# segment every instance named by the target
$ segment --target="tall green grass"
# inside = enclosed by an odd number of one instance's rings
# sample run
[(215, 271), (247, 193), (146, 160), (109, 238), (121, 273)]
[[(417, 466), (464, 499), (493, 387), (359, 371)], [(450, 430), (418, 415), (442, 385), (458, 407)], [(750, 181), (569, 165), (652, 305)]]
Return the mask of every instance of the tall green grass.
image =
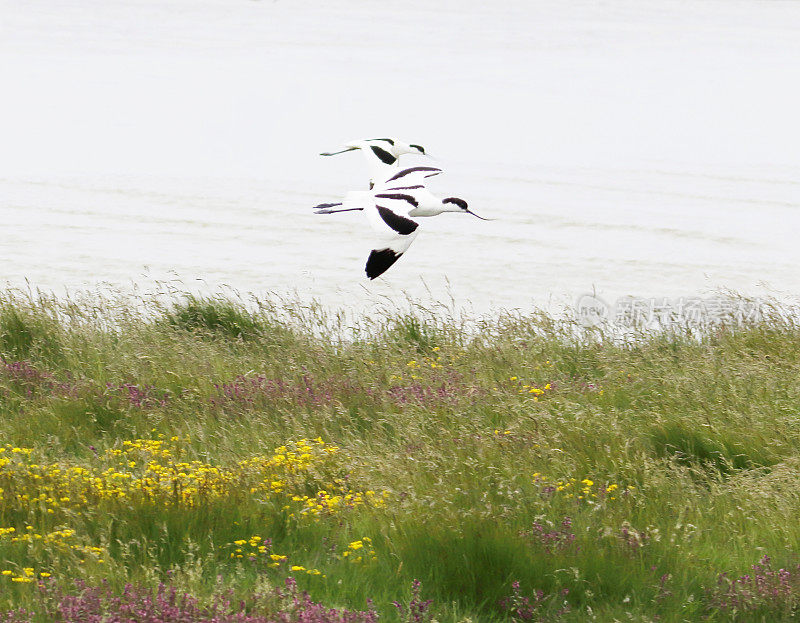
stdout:
[[(106, 299), (61, 300), (0, 294), (0, 446), (32, 448), (39, 460), (68, 465), (99, 465), (104, 452), (134, 438), (181, 438), (188, 459), (225, 466), (257, 454), (267, 454), (288, 440), (319, 437), (341, 448), (342, 468), (351, 482), (391, 493), (386, 508), (358, 508), (314, 521), (291, 519), (280, 505), (257, 503), (246, 495), (195, 509), (140, 507), (91, 508), (59, 519), (107, 550), (109, 560), (94, 566), (0, 541), (0, 569), (52, 568), (54, 580), (68, 588), (71, 580), (154, 583), (166, 577), (195, 594), (210, 596), (222, 583), (240, 593), (279, 584), (287, 573), (230, 558), (231, 542), (255, 534), (272, 539), (274, 550), (327, 576), (297, 578), (316, 601), (362, 609), (370, 598), (387, 621), (400, 617), (391, 601), (408, 602), (412, 579), (422, 580), (422, 597), (434, 599), (430, 612), (440, 621), (501, 621), (513, 618), (500, 604), (517, 580), (524, 595), (545, 591), (540, 616), (577, 620), (779, 620), (789, 615), (783, 602), (740, 613), (720, 608), (713, 598), (720, 574), (743, 575), (766, 552), (779, 566), (795, 563), (800, 539), (800, 328), (776, 318), (746, 327), (724, 327), (704, 335), (650, 335), (625, 343), (608, 336), (583, 334), (570, 324), (538, 313), (460, 320), (414, 309), (353, 327), (340, 315), (259, 302), (194, 297), (163, 303)], [(17, 500), (5, 484), (0, 526), (47, 531), (58, 527), (34, 504)], [(37, 607), (36, 590), (0, 579), (0, 609)], [(377, 561), (356, 566), (341, 555), (344, 547), (364, 536), (372, 537)], [(554, 547), (539, 533), (556, 531), (568, 517), (574, 537), (566, 547)]]

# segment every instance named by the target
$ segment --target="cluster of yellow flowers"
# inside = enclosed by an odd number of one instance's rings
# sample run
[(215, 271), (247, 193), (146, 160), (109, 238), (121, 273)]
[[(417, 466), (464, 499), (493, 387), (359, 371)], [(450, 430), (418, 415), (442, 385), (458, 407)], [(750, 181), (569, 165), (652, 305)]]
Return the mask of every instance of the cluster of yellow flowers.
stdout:
[[(17, 454), (29, 455), (32, 451), (31, 449), (15, 447), (7, 444), (4, 446), (0, 446), (0, 470), (1, 470), (12, 462), (12, 455)], [(4, 489), (0, 486), (0, 501), (4, 500)]]
[[(431, 350), (436, 354), (433, 356), (423, 356), (420, 360), (414, 359), (408, 361), (405, 365), (411, 380), (417, 380), (420, 378), (416, 373), (422, 370), (429, 369), (435, 370), (443, 368), (447, 366), (452, 366), (459, 358), (463, 357), (463, 353), (455, 353), (447, 355), (446, 360), (440, 353), (440, 347), (435, 347)], [(402, 373), (391, 375), (389, 381), (401, 381), (406, 380)]]
[[(257, 534), (247, 539), (242, 539), (234, 541), (235, 550), (231, 553), (230, 557), (240, 559), (246, 556), (254, 556), (258, 554), (266, 554), (269, 548), (265, 542)], [(246, 548), (249, 547), (250, 551), (245, 551), (241, 548)], [(281, 559), (286, 557), (277, 557)], [(272, 560), (278, 560), (276, 558)]]
[[(243, 497), (277, 501), (293, 517), (320, 518), (358, 507), (380, 507), (385, 505), (390, 493), (358, 490), (348, 485), (342, 469), (338, 448), (319, 439), (302, 439), (284, 444), (268, 455), (256, 455), (225, 468), (196, 460), (186, 460), (187, 443), (178, 437), (161, 439), (137, 439), (98, 455), (94, 464), (36, 463), (34, 450), (9, 446), (0, 447), (0, 505), (10, 509), (26, 510), (30, 516), (68, 521), (75, 513), (110, 504), (136, 508), (142, 504), (163, 507), (200, 508), (216, 500), (233, 503)], [(24, 544), (51, 552), (65, 551), (102, 564), (106, 556), (104, 549), (78, 540), (74, 529), (62, 525), (41, 534), (29, 526), (0, 526), (0, 542)], [(270, 564), (279, 565), (288, 558), (271, 552), (259, 536), (237, 542), (232, 558), (240, 558), (254, 554), (270, 557)], [(22, 584), (32, 580), (37, 574), (7, 570), (2, 575)], [(320, 576), (317, 569), (292, 569)]]
[(510, 376), (506, 385), (502, 387), (503, 383), (493, 386), (492, 390), (495, 392), (500, 392), (504, 393), (510, 391), (515, 391), (520, 394), (533, 397), (534, 401), (538, 402), (539, 398), (552, 390), (552, 385), (548, 383), (541, 387), (531, 384), (522, 382), (518, 376)]
[(338, 454), (339, 450), (338, 446), (328, 445), (319, 437), (313, 440), (301, 439), (296, 442), (290, 442), (275, 449), (272, 456), (257, 456), (239, 463), (241, 468), (253, 468), (262, 472), (280, 470), (292, 473), (307, 471), (313, 464), (318, 462), (326, 456)]
[(585, 478), (579, 481), (575, 478), (548, 482), (548, 477), (536, 471), (533, 475), (533, 482), (540, 485), (545, 492), (562, 495), (566, 498), (573, 498), (577, 500), (609, 499), (616, 500), (621, 493), (629, 494), (636, 489), (631, 485), (621, 490), (619, 485), (614, 483), (603, 485), (597, 485), (591, 478)]
[[(291, 498), (293, 502), (300, 502), (302, 506), (299, 511), (300, 515), (315, 517), (334, 514), (344, 509), (366, 506), (376, 508), (385, 506), (387, 500), (391, 495), (385, 491), (378, 495), (373, 491), (369, 490), (362, 492), (353, 491), (341, 486), (338, 492), (332, 494), (325, 490), (319, 490), (315, 496), (302, 495), (296, 495)], [(289, 517), (294, 517), (295, 513), (290, 513)]]
[[(254, 535), (247, 539), (240, 539), (233, 542), (232, 545), (234, 549), (229, 556), (233, 559), (266, 560), (269, 567), (279, 567), (285, 563), (288, 563), (288, 556), (270, 552), (269, 540), (263, 540), (259, 535)], [(321, 575), (326, 578), (319, 570), (314, 568), (308, 569), (301, 565), (291, 565), (290, 569), (294, 572), (304, 572), (308, 575)]]
[(76, 535), (76, 530), (66, 528), (58, 529), (51, 532), (43, 533), (36, 532), (33, 526), (27, 525), (24, 530), (17, 531), (15, 527), (0, 528), (0, 544), (4, 541), (11, 543), (23, 543), (35, 546), (43, 546), (48, 552), (59, 551), (72, 551), (86, 556), (90, 556), (99, 563), (104, 563), (105, 548), (87, 545), (75, 541)]
[[(247, 539), (239, 539), (230, 544), (232, 550), (230, 554), (230, 559), (249, 560), (254, 562), (263, 561), (269, 567), (274, 568), (283, 567), (292, 572), (302, 572), (310, 575), (328, 577), (318, 569), (306, 567), (302, 565), (292, 564), (289, 560), (289, 556), (276, 553), (271, 550), (271, 543), (269, 539), (263, 539), (258, 535), (254, 535)], [(378, 560), (370, 537), (365, 536), (360, 539), (349, 543), (342, 555), (343, 559), (355, 564), (362, 564)]]
[(356, 564), (368, 561), (374, 561), (378, 559), (375, 551), (372, 547), (372, 540), (368, 537), (362, 537), (361, 539), (349, 543), (347, 550), (342, 553), (343, 557)]
[(552, 389), (552, 386), (549, 382), (542, 387), (526, 383), (522, 383), (517, 376), (511, 376), (509, 380), (511, 383), (515, 384), (518, 393), (523, 394), (533, 395), (535, 401), (538, 401), (539, 397), (544, 395), (544, 394)]
[(169, 444), (163, 440), (145, 440), (125, 441), (120, 449), (111, 449), (99, 460), (110, 466), (103, 470), (92, 466), (66, 465), (57, 463), (41, 464), (30, 461), (30, 449), (19, 459), (9, 461), (0, 467), (0, 482), (3, 486), (3, 497), (6, 502), (52, 515), (62, 508), (78, 509), (95, 505), (104, 500), (160, 503), (164, 505), (180, 505), (193, 506), (198, 499), (224, 495), (234, 480), (232, 475), (221, 469), (198, 461), (186, 462), (177, 461), (173, 454), (178, 438), (172, 438)]
[[(442, 363), (442, 357), (438, 355), (435, 357), (423, 357), (421, 361), (414, 360), (410, 360), (406, 365), (409, 369), (414, 370), (422, 368), (428, 368), (433, 369), (442, 368), (445, 364)], [(438, 351), (438, 347), (433, 350)]]
[(11, 582), (18, 583), (32, 583), (38, 578), (44, 579), (51, 576), (50, 572), (39, 572), (38, 576), (33, 567), (24, 567), (21, 573), (6, 569), (0, 571), (0, 578), (8, 578)]
[(317, 569), (308, 569), (301, 565), (292, 565), (290, 569), (293, 572), (304, 572), (309, 575), (322, 575), (322, 577), (328, 577), (322, 573)]
[[(344, 485), (344, 479), (332, 477), (342, 471), (334, 458), (340, 449), (319, 439), (291, 442), (279, 447), (270, 455), (258, 455), (226, 468), (195, 460), (181, 460), (185, 450), (179, 437), (168, 439), (140, 439), (124, 442), (121, 448), (109, 450), (98, 459), (109, 466), (105, 469), (53, 463), (42, 465), (32, 462), (30, 449), (15, 449), (4, 454), (12, 454), (0, 466), (0, 500), (51, 515), (64, 508), (79, 509), (105, 501), (131, 505), (151, 504), (170, 507), (195, 507), (215, 500), (235, 498), (248, 494), (265, 499), (283, 495), (288, 501), (301, 502), (298, 514), (314, 516), (360, 506), (384, 504), (385, 495), (377, 496), (372, 492), (356, 491)], [(298, 495), (316, 483), (322, 484), (316, 496)]]
[[(87, 559), (100, 564), (105, 562), (106, 552), (104, 548), (84, 544), (76, 541), (76, 531), (68, 528), (64, 528), (44, 533), (36, 532), (33, 526), (28, 525), (23, 529), (18, 531), (15, 527), (0, 527), (0, 544), (7, 543), (12, 544), (17, 543), (26, 545), (28, 549), (28, 554), (37, 558), (35, 551), (43, 552), (50, 557), (59, 553), (71, 553), (80, 556), (79, 563), (85, 563)], [(50, 572), (42, 571), (37, 574), (32, 567), (24, 567), (21, 573), (8, 569), (2, 570), (1, 576), (17, 583), (33, 583), (37, 577), (41, 579), (50, 577)]]

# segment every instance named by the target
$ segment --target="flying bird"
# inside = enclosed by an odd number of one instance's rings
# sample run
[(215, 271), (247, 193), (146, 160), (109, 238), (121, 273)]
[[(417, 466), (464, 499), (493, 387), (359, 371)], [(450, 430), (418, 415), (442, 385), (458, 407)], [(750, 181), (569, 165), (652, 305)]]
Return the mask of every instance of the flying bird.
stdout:
[(370, 189), (372, 189), (376, 180), (381, 181), (392, 175), (392, 169), (399, 169), (399, 159), (401, 155), (410, 154), (427, 155), (423, 147), (415, 144), (408, 144), (392, 138), (376, 138), (351, 141), (345, 144), (344, 149), (333, 152), (322, 152), (321, 156), (331, 156), (356, 150), (361, 150), (365, 157), (370, 174)]
[(375, 279), (391, 267), (407, 250), (417, 235), (420, 217), (432, 217), (446, 212), (467, 213), (483, 220), (488, 220), (470, 211), (466, 201), (456, 197), (438, 198), (425, 187), (425, 180), (442, 172), (440, 168), (417, 166), (399, 170), (369, 191), (350, 191), (341, 202), (321, 204), (314, 208), (316, 214), (330, 214), (349, 211), (363, 211), (372, 227), (378, 233), (378, 242), (367, 259), (365, 270), (369, 279)]

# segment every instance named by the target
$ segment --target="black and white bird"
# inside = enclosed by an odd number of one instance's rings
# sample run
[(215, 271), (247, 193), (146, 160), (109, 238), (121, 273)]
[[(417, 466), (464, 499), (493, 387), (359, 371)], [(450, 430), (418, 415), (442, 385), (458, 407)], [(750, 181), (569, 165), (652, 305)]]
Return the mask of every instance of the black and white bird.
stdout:
[(368, 191), (350, 191), (341, 202), (322, 204), (314, 208), (316, 214), (328, 214), (350, 211), (363, 211), (372, 227), (378, 233), (378, 243), (369, 255), (365, 269), (368, 277), (373, 280), (390, 268), (409, 247), (417, 235), (419, 225), (418, 218), (435, 216), (447, 212), (466, 213), (487, 220), (470, 211), (466, 201), (457, 197), (438, 198), (425, 187), (425, 179), (440, 174), (442, 169), (425, 166), (417, 166), (399, 170)]
[(408, 154), (427, 155), (425, 149), (419, 145), (405, 143), (396, 139), (388, 138), (376, 138), (351, 141), (344, 144), (344, 149), (333, 152), (322, 152), (321, 156), (331, 156), (356, 150), (361, 150), (365, 157), (370, 175), (370, 190), (374, 187), (375, 183), (386, 179), (392, 175), (392, 170), (399, 169), (399, 160), (402, 155)]

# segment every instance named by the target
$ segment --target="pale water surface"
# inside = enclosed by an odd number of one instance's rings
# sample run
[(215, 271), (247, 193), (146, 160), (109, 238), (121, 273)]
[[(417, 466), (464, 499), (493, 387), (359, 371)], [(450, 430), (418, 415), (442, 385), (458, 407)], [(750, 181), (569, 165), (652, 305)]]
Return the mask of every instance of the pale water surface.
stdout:
[[(61, 291), (110, 283), (125, 288), (168, 280), (194, 290), (214, 290), (225, 285), (244, 291), (289, 293), (331, 305), (366, 309), (378, 302), (430, 296), (475, 309), (562, 305), (593, 289), (604, 297), (693, 295), (727, 287), (746, 294), (793, 297), (800, 289), (800, 3), (728, 0), (700, 2), (633, 1), (399, 2), (277, 0), (0, 0), (0, 282)], [(313, 216), (310, 207), (366, 185), (365, 169), (358, 153), (328, 159), (317, 156), (351, 138), (392, 135), (424, 144), (447, 172), (433, 181), (434, 190), (466, 198), (475, 212), (498, 219), (489, 223), (456, 214), (429, 219), (407, 256), (375, 283), (362, 275), (371, 233), (361, 215)]]

